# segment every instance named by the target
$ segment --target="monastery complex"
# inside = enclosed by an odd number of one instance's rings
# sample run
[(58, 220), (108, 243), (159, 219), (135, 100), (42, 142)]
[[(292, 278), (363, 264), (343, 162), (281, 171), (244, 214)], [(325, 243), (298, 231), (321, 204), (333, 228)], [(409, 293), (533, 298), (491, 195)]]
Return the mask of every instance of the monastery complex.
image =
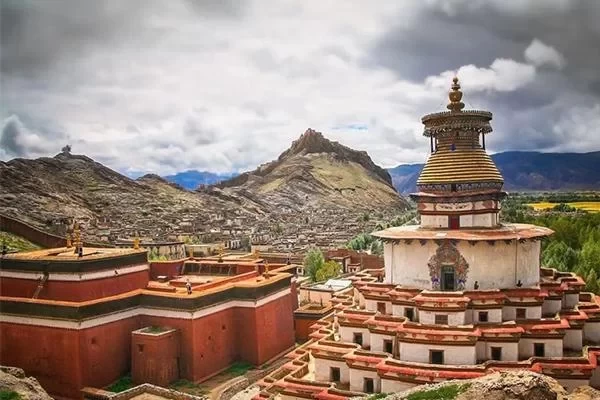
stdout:
[(525, 369), (550, 375), (570, 390), (582, 384), (600, 387), (600, 304), (596, 295), (582, 291), (586, 284), (579, 276), (540, 266), (541, 239), (554, 233), (549, 229), (531, 225), (502, 223), (499, 217), (503, 178), (485, 150), (485, 136), (491, 132), (491, 112), (464, 109), (460, 85), (455, 77), (449, 96), (448, 111), (426, 115), (422, 120), (431, 151), (412, 198), (416, 202), (421, 225), (400, 226), (373, 233), (384, 242), (384, 263), (377, 257), (339, 250), (327, 256), (340, 264), (343, 278), (300, 287), (304, 268), (283, 255), (231, 254), (185, 258), (181, 243), (167, 245), (175, 260), (148, 263), (147, 251), (136, 242), (117, 248), (86, 248), (77, 237), (65, 247), (2, 255), (0, 266), (0, 364), (24, 368), (56, 399), (103, 398), (98, 391), (130, 371), (134, 383), (166, 386), (180, 378), (199, 383), (228, 368), (236, 360), (259, 366), (283, 358), (283, 364), (257, 382), (261, 390), (253, 399), (343, 399), (368, 393), (393, 393), (426, 383), (478, 377), (499, 370)]

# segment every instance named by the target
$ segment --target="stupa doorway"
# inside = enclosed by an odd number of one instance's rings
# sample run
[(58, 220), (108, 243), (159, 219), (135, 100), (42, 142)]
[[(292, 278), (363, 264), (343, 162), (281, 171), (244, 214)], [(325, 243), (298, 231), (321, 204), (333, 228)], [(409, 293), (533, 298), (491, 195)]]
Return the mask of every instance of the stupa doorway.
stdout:
[(455, 270), (453, 266), (449, 265), (443, 265), (441, 271), (441, 291), (455, 291)]

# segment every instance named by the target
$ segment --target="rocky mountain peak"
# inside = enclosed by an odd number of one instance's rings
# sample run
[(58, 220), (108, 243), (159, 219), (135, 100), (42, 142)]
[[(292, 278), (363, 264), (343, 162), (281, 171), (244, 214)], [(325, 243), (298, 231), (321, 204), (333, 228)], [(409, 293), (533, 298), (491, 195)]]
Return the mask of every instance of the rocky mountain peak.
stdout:
[(391, 178), (386, 170), (376, 165), (369, 156), (366, 151), (358, 151), (326, 138), (322, 133), (309, 128), (296, 140), (292, 144), (290, 148), (282, 153), (278, 158), (278, 162), (286, 161), (284, 160), (295, 155), (302, 155), (314, 153), (325, 153), (333, 155), (338, 161), (347, 162), (356, 162), (391, 186), (392, 186)]

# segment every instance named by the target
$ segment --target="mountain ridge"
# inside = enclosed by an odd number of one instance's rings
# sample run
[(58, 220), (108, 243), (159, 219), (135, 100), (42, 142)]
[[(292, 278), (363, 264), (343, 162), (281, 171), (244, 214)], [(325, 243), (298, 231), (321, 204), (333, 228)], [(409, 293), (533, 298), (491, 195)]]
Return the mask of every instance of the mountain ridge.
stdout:
[[(504, 188), (508, 190), (536, 191), (543, 190), (553, 191), (558, 190), (583, 190), (600, 189), (600, 151), (581, 153), (546, 153), (530, 151), (508, 151), (490, 155), (505, 179)], [(406, 194), (416, 191), (416, 182), (424, 164), (401, 164), (396, 167), (388, 169), (397, 190), (401, 193)]]

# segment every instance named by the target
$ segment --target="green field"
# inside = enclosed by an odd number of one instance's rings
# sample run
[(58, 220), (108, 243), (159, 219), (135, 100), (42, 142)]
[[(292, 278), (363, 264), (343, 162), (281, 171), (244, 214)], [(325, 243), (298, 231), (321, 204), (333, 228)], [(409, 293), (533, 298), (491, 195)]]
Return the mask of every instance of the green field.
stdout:
[[(600, 212), (600, 202), (590, 201), (592, 202), (572, 202), (564, 203), (572, 207), (586, 211), (591, 212)], [(536, 203), (529, 203), (528, 205), (532, 207), (537, 211), (551, 209), (559, 203), (541, 202)]]

